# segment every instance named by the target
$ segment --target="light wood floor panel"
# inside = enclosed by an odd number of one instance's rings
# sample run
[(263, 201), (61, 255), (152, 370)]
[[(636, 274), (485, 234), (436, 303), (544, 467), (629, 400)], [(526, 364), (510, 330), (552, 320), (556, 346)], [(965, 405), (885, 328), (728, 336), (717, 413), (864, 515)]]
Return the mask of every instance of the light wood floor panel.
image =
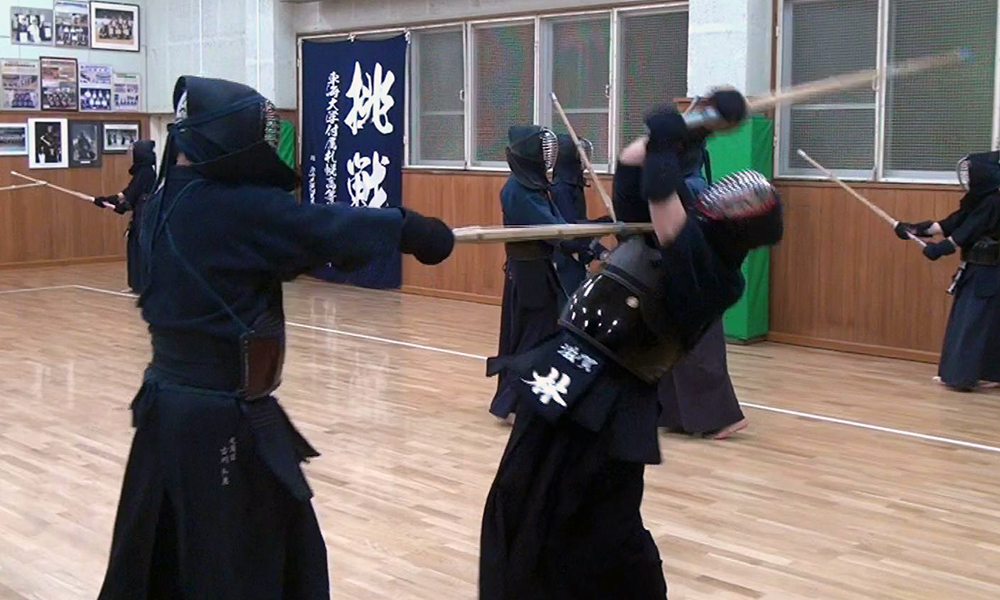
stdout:
[[(1000, 454), (748, 408), (751, 428), (727, 443), (672, 436), (663, 439), (664, 464), (648, 469), (644, 516), (662, 551), (672, 599), (997, 599), (1000, 595)], [(288, 320), (308, 327), (291, 327), (286, 382), (279, 395), (294, 420), (323, 456), (306, 466), (330, 555), (333, 597), (339, 600), (474, 599), (479, 525), (484, 499), (508, 432), (485, 412), (495, 382), (484, 377), (481, 357), (495, 352), (497, 307), (337, 287), (305, 280), (287, 287)], [(131, 435), (127, 408), (149, 354), (145, 330), (130, 298), (74, 287), (17, 293), (3, 291), (48, 286), (85, 286), (115, 292), (124, 286), (123, 264), (0, 272), (0, 599), (64, 600), (95, 597), (103, 575), (119, 488)], [(731, 371), (741, 399), (747, 402), (1000, 447), (1000, 392), (957, 395), (929, 384), (934, 366), (766, 344), (730, 348)], [(312, 327), (455, 351), (463, 356), (307, 328)]]

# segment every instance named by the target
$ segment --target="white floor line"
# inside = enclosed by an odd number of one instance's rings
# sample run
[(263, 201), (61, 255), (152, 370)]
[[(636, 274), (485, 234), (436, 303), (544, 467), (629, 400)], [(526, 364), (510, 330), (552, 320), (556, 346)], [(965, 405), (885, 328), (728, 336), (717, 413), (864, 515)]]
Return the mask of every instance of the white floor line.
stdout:
[[(748, 402), (741, 402), (742, 407), (828, 423), (842, 425), (872, 431), (891, 434), (929, 442), (1000, 454), (1000, 447), (882, 426), (810, 413), (779, 408)], [(288, 322), (288, 326), (383, 343), (484, 361), (487, 357), (479, 355), (363, 334), (292, 322)], [(137, 298), (134, 294), (120, 292), (81, 285), (65, 285), (2, 291), (0, 293), (17, 293), (72, 288), (122, 297)]]
[(741, 402), (741, 406), (759, 410), (814, 420), (907, 437), (933, 442), (996, 453), (1000, 453), (1000, 447), (993, 446), (915, 432), (869, 424), (860, 422), (797, 411), (772, 407), (753, 403)]
[(0, 295), (14, 294), (30, 292), (65, 289), (71, 289), (79, 287), (75, 285), (60, 285), (58, 286), (51, 286), (31, 288), (26, 288), (6, 290), (0, 290)]

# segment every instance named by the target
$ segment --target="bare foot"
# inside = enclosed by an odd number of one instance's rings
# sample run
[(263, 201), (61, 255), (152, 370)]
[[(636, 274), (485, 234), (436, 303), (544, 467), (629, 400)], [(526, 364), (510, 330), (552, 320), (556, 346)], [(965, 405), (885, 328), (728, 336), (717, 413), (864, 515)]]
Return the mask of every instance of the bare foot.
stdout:
[(513, 426), (515, 421), (516, 415), (515, 413), (510, 413), (506, 418), (505, 420), (504, 420), (507, 425)]
[(729, 437), (735, 433), (744, 429), (748, 426), (748, 419), (745, 418), (728, 426), (709, 436), (709, 439), (716, 440), (722, 440)]
[(1000, 388), (1000, 382), (997, 382), (981, 380), (978, 384), (978, 389), (993, 389)]

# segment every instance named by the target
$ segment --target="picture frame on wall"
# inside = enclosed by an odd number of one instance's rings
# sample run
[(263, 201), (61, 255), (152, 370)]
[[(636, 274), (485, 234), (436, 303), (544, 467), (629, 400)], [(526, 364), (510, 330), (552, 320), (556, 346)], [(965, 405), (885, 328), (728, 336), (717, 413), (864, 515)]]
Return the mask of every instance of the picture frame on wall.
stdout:
[(35, 111), (39, 110), (41, 105), (40, 90), (40, 78), (39, 61), (35, 60), (15, 59), (0, 59), (0, 78), (2, 78), (2, 99), (0, 99), (0, 110), (24, 110)]
[(27, 130), (27, 123), (0, 123), (0, 156), (20, 156), (28, 154)]
[(64, 118), (33, 118), (28, 120), (28, 145), (29, 169), (42, 169), (67, 168), (69, 164), (68, 137), (68, 121)]
[(112, 82), (114, 77), (113, 68), (109, 65), (80, 64), (79, 80), (80, 86), (79, 92), (80, 112), (109, 112), (114, 110), (112, 88)]
[(12, 6), (10, 12), (11, 33), (10, 38), (12, 44), (25, 45), (52, 45), (54, 37), (53, 12), (51, 8), (40, 8)]
[(72, 120), (69, 124), (69, 167), (98, 167), (102, 166), (101, 149), (101, 136), (102, 130), (100, 121)]
[(132, 145), (141, 138), (141, 123), (138, 121), (125, 121), (123, 122), (104, 122), (102, 128), (102, 141), (101, 148), (103, 153), (108, 154), (123, 154), (127, 152)]
[(141, 89), (140, 76), (137, 74), (115, 72), (113, 80), (113, 102), (115, 111), (124, 112), (139, 112), (141, 95)]
[(70, 58), (41, 57), (40, 61), (41, 79), (41, 107), (43, 111), (78, 111), (78, 63), (76, 59)]
[(140, 31), (139, 5), (91, 1), (90, 6), (91, 48), (96, 49), (139, 52)]
[(54, 14), (53, 18), (55, 30), (54, 37), (56, 46), (86, 48), (90, 47), (90, 17), (89, 2), (85, 0), (56, 0), (54, 6)]

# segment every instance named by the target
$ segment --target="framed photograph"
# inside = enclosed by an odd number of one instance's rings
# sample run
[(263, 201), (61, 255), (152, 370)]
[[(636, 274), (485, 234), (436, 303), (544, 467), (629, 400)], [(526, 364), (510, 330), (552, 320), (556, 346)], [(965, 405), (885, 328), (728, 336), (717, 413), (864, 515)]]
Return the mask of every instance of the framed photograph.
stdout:
[(40, 110), (40, 88), (39, 61), (35, 60), (9, 59), (2, 59), (0, 63), (0, 78), (2, 78), (2, 101), (0, 107), (4, 110)]
[(98, 65), (80, 64), (79, 82), (80, 86), (79, 93), (80, 111), (87, 112), (103, 112), (112, 111), (114, 107), (112, 100), (112, 83), (114, 75), (112, 67), (107, 65)]
[(99, 121), (78, 121), (74, 120), (69, 122), (69, 167), (100, 167), (102, 162), (100, 148), (100, 141), (101, 127)]
[(121, 154), (126, 153), (133, 143), (141, 139), (141, 124), (137, 121), (131, 121), (129, 122), (103, 123), (102, 134), (102, 151), (107, 154)]
[(11, 26), (11, 44), (52, 45), (54, 36), (53, 23), (53, 9), (48, 9), (12, 6), (10, 10)]
[(97, 49), (131, 51), (139, 52), (139, 5), (91, 1), (90, 6), (91, 40), (91, 47)]
[(0, 123), (0, 156), (28, 155), (27, 134), (27, 125), (23, 123)]
[(140, 100), (140, 79), (138, 74), (120, 73), (114, 73), (114, 80), (113, 90), (114, 100), (114, 110), (124, 112), (139, 112)]
[(76, 59), (42, 57), (40, 61), (41, 79), (41, 107), (43, 111), (78, 111), (78, 65)]
[(90, 18), (89, 3), (85, 0), (56, 0), (54, 7), (55, 45), (59, 46), (88, 48), (90, 44)]
[(67, 168), (69, 155), (68, 148), (67, 119), (34, 118), (28, 120), (28, 134), (29, 168), (36, 169)]

